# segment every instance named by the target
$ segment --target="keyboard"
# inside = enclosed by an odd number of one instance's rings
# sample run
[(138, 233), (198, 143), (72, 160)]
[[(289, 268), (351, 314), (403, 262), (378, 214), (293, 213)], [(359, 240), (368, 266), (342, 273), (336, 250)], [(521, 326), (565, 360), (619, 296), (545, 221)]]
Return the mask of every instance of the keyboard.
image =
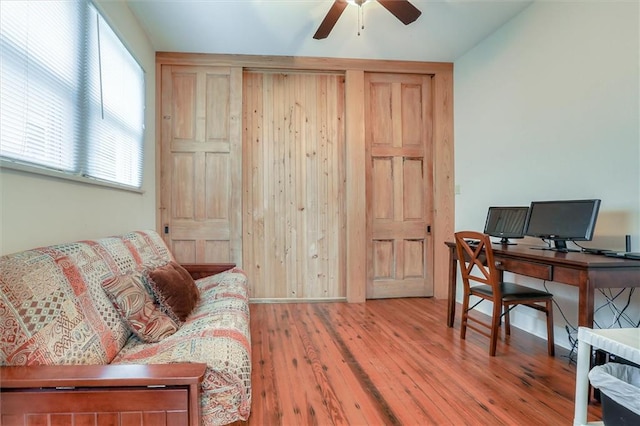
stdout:
[(608, 253), (615, 252), (614, 250), (597, 248), (583, 248), (583, 252), (591, 254), (596, 254), (600, 255)]
[(623, 258), (624, 258), (636, 260), (640, 260), (640, 252), (612, 252), (603, 253), (608, 257)]

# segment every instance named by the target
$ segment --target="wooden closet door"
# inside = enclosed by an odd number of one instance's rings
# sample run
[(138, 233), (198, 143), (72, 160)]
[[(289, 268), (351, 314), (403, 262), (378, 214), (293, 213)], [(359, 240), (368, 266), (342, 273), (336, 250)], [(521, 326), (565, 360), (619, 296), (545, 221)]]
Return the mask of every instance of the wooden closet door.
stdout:
[(291, 299), (304, 300), (345, 298), (345, 228), (344, 189), (345, 185), (344, 106), (344, 76), (335, 74), (275, 71), (246, 71), (244, 77), (244, 108), (245, 142), (244, 167), (245, 173), (244, 216), (244, 268), (249, 277), (252, 299)]
[(242, 68), (183, 66), (162, 65), (161, 70), (161, 102), (160, 191), (160, 224), (166, 241), (178, 261), (185, 263), (233, 262), (241, 266), (242, 259), (241, 220), (242, 174), (242, 130), (241, 126)]
[(433, 177), (432, 150), (432, 106), (431, 76), (367, 73), (365, 77), (365, 118), (367, 157), (366, 179), (367, 205), (367, 298), (423, 296), (433, 296), (433, 242), (431, 237)]

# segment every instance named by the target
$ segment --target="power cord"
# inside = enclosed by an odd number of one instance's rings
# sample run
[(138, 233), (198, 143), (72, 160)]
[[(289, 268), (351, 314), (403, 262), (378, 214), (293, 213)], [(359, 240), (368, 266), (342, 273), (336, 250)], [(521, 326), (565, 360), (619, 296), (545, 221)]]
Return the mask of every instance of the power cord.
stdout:
[(551, 240), (546, 240), (545, 238), (541, 238), (541, 241), (545, 244), (546, 244), (547, 247), (550, 248), (552, 247), (551, 242)]
[(614, 319), (611, 325), (607, 327), (603, 327), (594, 320), (594, 324), (599, 328), (613, 328), (613, 326), (617, 324), (618, 328), (623, 328), (622, 320), (632, 327), (640, 327), (640, 319), (637, 324), (632, 320), (630, 316), (626, 314), (626, 310), (630, 306), (632, 297), (636, 288), (629, 288), (626, 302), (622, 308), (620, 308), (615, 304), (615, 300), (623, 294), (627, 289), (621, 289), (614, 295), (612, 289), (599, 289), (600, 293), (605, 297), (605, 303), (599, 307), (594, 312), (594, 318), (596, 313), (603, 309), (608, 308), (614, 316)]
[[(558, 303), (554, 297), (553, 302), (565, 322), (565, 330), (567, 333), (567, 337), (570, 344), (570, 350), (569, 354), (563, 357), (568, 358), (569, 365), (576, 363), (577, 353), (577, 347), (578, 343), (577, 336), (578, 328), (572, 325), (569, 321)], [(543, 286), (545, 290), (550, 293), (547, 287), (547, 280), (543, 280)]]
[[(605, 328), (614, 328), (615, 324), (619, 328), (623, 328), (622, 320), (633, 328), (640, 328), (640, 319), (636, 323), (626, 312), (627, 308), (630, 306), (635, 289), (635, 287), (621, 289), (614, 294), (613, 289), (599, 289), (599, 291), (605, 298), (605, 302), (600, 306), (594, 310), (594, 327), (602, 329)], [(553, 302), (565, 322), (565, 329), (570, 346), (570, 350), (569, 354), (565, 356), (569, 360), (569, 365), (577, 363), (577, 349), (578, 341), (577, 336), (578, 328), (570, 323), (557, 301), (553, 298)], [(609, 309), (614, 316), (612, 323), (607, 327), (598, 323), (595, 319), (595, 315), (603, 309)], [(620, 309), (614, 302), (626, 292), (628, 293), (624, 305)], [(549, 292), (546, 279), (543, 283), (545, 291)]]

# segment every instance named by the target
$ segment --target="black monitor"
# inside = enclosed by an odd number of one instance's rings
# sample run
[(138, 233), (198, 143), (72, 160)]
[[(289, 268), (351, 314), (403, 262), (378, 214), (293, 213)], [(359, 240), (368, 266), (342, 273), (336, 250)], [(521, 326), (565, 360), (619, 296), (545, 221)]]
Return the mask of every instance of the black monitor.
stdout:
[(494, 237), (501, 237), (500, 244), (516, 244), (509, 241), (509, 238), (517, 239), (524, 238), (524, 228), (529, 207), (495, 207), (489, 207), (487, 214), (484, 230), (484, 233)]
[(601, 200), (597, 199), (587, 199), (585, 200), (533, 201), (530, 206), (525, 227), (525, 235), (554, 241), (554, 250), (563, 251), (574, 251), (567, 249), (566, 241), (590, 241), (593, 235)]

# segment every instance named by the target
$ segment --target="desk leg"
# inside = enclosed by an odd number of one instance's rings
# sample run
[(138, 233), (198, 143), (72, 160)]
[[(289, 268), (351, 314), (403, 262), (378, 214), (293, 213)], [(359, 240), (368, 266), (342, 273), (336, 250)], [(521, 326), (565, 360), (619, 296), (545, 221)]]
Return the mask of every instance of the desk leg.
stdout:
[(578, 317), (578, 326), (581, 326), (591, 328), (593, 327), (594, 301), (595, 297), (595, 289), (593, 284), (595, 280), (586, 272), (582, 272), (581, 275), (579, 290)]
[(448, 296), (447, 319), (447, 327), (453, 327), (455, 318), (456, 291), (457, 277), (457, 262), (455, 256), (455, 248), (450, 248), (449, 276), (448, 289)]
[(591, 345), (579, 339), (578, 343), (575, 398), (574, 419), (574, 426), (585, 425), (587, 424), (587, 411), (589, 391), (589, 384), (588, 375), (590, 367), (591, 351)]

